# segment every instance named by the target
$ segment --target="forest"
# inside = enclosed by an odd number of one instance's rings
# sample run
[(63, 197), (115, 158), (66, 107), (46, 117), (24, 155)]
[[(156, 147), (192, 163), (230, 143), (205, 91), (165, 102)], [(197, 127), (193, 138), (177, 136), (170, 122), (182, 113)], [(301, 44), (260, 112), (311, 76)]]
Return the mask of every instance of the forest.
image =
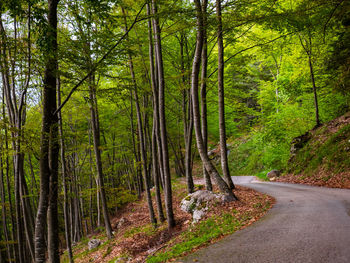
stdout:
[[(183, 177), (189, 194), (195, 190), (194, 178), (205, 178), (205, 189), (212, 191), (214, 185), (231, 200), (235, 200), (235, 185), (230, 176), (263, 174), (273, 169), (284, 170), (288, 165), (291, 141), (296, 137), (348, 112), (350, 104), (350, 2), (343, 0), (58, 0), (0, 0), (0, 102), (0, 262), (60, 262), (61, 251), (66, 249), (73, 263), (72, 245), (99, 228), (110, 240), (114, 236), (110, 218), (126, 204), (146, 197), (149, 221), (155, 227), (165, 220), (169, 231), (176, 226), (172, 200), (174, 179)], [(213, 160), (213, 154), (219, 156), (219, 161)]]

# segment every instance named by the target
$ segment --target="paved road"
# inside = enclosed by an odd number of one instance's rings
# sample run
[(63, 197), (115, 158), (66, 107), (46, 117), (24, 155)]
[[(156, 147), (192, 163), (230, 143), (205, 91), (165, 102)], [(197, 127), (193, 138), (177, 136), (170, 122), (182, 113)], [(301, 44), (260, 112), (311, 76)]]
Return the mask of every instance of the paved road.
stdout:
[(325, 262), (336, 263), (341, 262), (350, 263), (350, 190), (324, 188), (293, 184), (261, 182), (255, 181), (253, 177), (246, 177), (238, 178), (234, 177), (234, 183), (251, 188), (275, 197), (277, 201), (274, 207), (269, 211), (265, 217), (252, 225), (212, 245), (186, 257), (180, 262), (239, 263), (243, 262), (252, 263), (256, 262), (261, 263), (269, 262), (280, 263), (305, 263), (310, 262), (321, 263)]

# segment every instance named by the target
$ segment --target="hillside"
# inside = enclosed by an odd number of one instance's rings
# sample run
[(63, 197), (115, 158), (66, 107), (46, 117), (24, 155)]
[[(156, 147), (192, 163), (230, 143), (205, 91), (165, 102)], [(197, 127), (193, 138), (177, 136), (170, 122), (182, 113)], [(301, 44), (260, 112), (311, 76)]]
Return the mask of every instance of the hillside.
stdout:
[[(349, 112), (319, 127), (314, 129), (303, 135), (296, 138), (292, 147), (291, 157), (288, 163), (286, 174), (278, 179), (278, 181), (310, 184), (314, 185), (341, 188), (350, 188), (350, 112)], [(293, 155), (293, 146), (295, 149)]]
[[(181, 199), (187, 195), (185, 182), (181, 178), (173, 181), (174, 189), (173, 202), (177, 225), (172, 231), (167, 231), (166, 222), (158, 224), (157, 228), (153, 228), (149, 222), (149, 218), (146, 199), (145, 197), (136, 202), (131, 202), (123, 208), (119, 210), (111, 221), (114, 234), (114, 239), (107, 240), (105, 233), (101, 230), (89, 235), (73, 246), (74, 262), (78, 263), (93, 262), (119, 262), (121, 263), (126, 262), (130, 263), (135, 262), (167, 262), (183, 256), (215, 242), (230, 234), (246, 227), (250, 225), (266, 214), (275, 202), (274, 198), (251, 189), (239, 186), (236, 187), (235, 193), (240, 200), (223, 204), (217, 204), (211, 208), (203, 219), (198, 224), (192, 224), (191, 214), (181, 211), (180, 206)], [(88, 242), (93, 239), (97, 239), (102, 243), (97, 247), (89, 251)], [(70, 262), (66, 250), (61, 257), (61, 262)], [(196, 186), (197, 190), (205, 187), (201, 184), (203, 178), (198, 178)], [(213, 190), (218, 191), (215, 185)]]

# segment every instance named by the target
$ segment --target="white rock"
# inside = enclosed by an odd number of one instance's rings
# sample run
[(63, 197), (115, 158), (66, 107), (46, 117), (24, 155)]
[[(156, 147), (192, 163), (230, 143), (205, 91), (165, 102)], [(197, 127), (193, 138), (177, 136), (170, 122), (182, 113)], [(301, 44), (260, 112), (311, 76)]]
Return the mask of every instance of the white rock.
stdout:
[(200, 190), (190, 194), (181, 201), (181, 210), (192, 214), (193, 222), (193, 223), (197, 223), (206, 213), (207, 212), (210, 205), (218, 202), (222, 203), (226, 202), (233, 201), (231, 197), (227, 195), (221, 194), (215, 194), (210, 191), (204, 190)]
[(205, 215), (208, 209), (206, 207), (205, 209), (195, 210), (194, 211), (192, 216), (193, 220), (193, 223), (196, 223), (200, 221)]
[(97, 239), (91, 239), (88, 243), (88, 249), (91, 250), (97, 247), (101, 244), (101, 240)]

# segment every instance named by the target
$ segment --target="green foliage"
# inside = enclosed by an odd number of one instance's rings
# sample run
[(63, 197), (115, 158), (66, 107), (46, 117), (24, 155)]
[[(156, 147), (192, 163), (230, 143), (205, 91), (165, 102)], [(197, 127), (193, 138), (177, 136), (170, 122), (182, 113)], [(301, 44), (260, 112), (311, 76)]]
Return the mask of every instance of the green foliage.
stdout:
[(115, 210), (116, 207), (119, 208), (123, 207), (125, 204), (136, 201), (137, 200), (137, 196), (133, 193), (130, 193), (130, 191), (120, 187), (116, 188), (106, 188), (106, 195), (107, 195), (109, 199), (108, 204), (108, 208), (112, 210)]
[(264, 181), (269, 181), (268, 177), (267, 176), (267, 172), (268, 174), (269, 170), (264, 170), (266, 171), (262, 171), (256, 174), (255, 175), (255, 176)]

